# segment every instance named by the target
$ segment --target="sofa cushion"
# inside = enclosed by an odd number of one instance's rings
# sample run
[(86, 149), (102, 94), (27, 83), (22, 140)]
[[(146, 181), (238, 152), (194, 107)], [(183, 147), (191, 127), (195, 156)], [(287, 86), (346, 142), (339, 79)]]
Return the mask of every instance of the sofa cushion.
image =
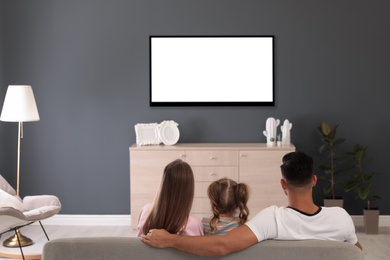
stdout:
[(312, 260), (329, 259), (356, 260), (363, 260), (364, 256), (363, 252), (355, 246), (351, 244), (342, 242), (317, 240), (295, 241), (280, 241), (270, 240), (261, 242), (248, 248), (225, 256), (211, 257), (205, 257), (182, 252), (171, 248), (163, 249), (154, 248), (141, 242), (139, 238), (133, 237), (96, 237), (92, 238), (63, 238), (50, 241), (45, 244), (43, 250), (42, 260), (103, 260), (108, 259), (123, 260), (127, 259), (146, 260), (154, 259), (165, 260), (185, 259), (192, 260), (199, 260), (207, 258), (215, 260), (225, 259), (230, 260), (243, 259), (241, 260), (250, 259), (273, 260), (283, 259), (296, 260), (308, 259)]

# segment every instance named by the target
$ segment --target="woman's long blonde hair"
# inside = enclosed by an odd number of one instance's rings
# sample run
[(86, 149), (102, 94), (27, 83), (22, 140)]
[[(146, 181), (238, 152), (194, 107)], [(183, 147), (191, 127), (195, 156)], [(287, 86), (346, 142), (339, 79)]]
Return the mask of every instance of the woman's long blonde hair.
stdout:
[(249, 187), (244, 183), (238, 183), (230, 179), (226, 178), (222, 178), (210, 184), (207, 191), (210, 200), (213, 216), (210, 221), (210, 227), (212, 231), (216, 229), (216, 225), (222, 214), (233, 216), (237, 214), (240, 220), (240, 224), (244, 224), (247, 220), (249, 215), (249, 210), (247, 206), (247, 203), (249, 199)]
[(147, 234), (150, 229), (164, 229), (171, 233), (175, 234), (181, 232), (186, 225), (192, 207), (194, 195), (194, 176), (191, 168), (189, 164), (179, 159), (177, 159), (166, 166), (164, 170), (163, 176), (150, 213), (145, 222), (143, 228), (143, 233)]

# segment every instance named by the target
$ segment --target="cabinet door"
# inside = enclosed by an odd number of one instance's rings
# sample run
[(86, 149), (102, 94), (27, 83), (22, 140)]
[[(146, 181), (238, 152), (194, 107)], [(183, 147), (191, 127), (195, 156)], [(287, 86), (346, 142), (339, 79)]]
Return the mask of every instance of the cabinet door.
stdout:
[(239, 181), (248, 184), (251, 190), (251, 195), (248, 204), (250, 212), (250, 218), (252, 217), (262, 209), (272, 205), (276, 205), (280, 206), (287, 205), (287, 198), (282, 189), (280, 183), (281, 175), (280, 166), (282, 163), (282, 157), (289, 151), (283, 150), (269, 150), (267, 151), (240, 151), (240, 170)]
[(169, 163), (176, 159), (181, 159), (185, 161), (185, 151), (130, 151), (130, 181), (131, 217), (132, 227), (136, 228), (138, 217), (141, 209), (145, 204), (152, 203), (160, 182), (165, 166)]

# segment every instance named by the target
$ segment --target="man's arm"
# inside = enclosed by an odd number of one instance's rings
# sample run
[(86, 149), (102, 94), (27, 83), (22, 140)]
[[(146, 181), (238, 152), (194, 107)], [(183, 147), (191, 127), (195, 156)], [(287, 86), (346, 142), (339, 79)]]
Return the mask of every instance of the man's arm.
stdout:
[(223, 236), (182, 236), (171, 234), (164, 230), (153, 229), (148, 235), (141, 236), (141, 240), (145, 243), (158, 248), (162, 248), (171, 247), (183, 251), (199, 255), (208, 256), (225, 255), (235, 251), (238, 251), (244, 249), (257, 243), (258, 241), (253, 232), (245, 224), (232, 230)]

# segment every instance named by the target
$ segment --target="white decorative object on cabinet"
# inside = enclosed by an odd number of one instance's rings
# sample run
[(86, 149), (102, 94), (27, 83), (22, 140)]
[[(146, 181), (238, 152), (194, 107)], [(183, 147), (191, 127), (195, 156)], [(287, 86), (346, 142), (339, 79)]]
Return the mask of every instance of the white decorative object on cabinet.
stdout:
[(264, 136), (267, 138), (267, 144), (272, 146), (276, 141), (277, 133), (277, 128), (279, 125), (281, 120), (271, 117), (266, 120), (266, 130), (263, 131)]
[(274, 146), (270, 147), (266, 144), (250, 143), (179, 143), (171, 146), (140, 146), (134, 145), (130, 147), (130, 182), (131, 188), (130, 195), (132, 228), (136, 228), (139, 212), (144, 205), (152, 202), (162, 176), (164, 167), (170, 162), (179, 158), (189, 163), (193, 169), (195, 181), (195, 197), (191, 213), (199, 218), (210, 215), (210, 204), (207, 195), (207, 187), (213, 181), (225, 177), (241, 182), (247, 183), (251, 189), (251, 195), (249, 201), (250, 217), (254, 216), (260, 210), (271, 205), (287, 205), (286, 197), (280, 186), (280, 167), (283, 155), (296, 149), (293, 145), (280, 147)]
[(292, 127), (292, 123), (290, 123), (288, 119), (286, 119), (281, 127), (282, 137), (282, 145), (290, 145), (291, 141), (291, 136), (290, 132)]
[(161, 141), (159, 137), (158, 128), (158, 124), (156, 123), (139, 123), (134, 126), (136, 135), (136, 141), (137, 145), (141, 146), (142, 145), (157, 145), (161, 143)]
[(159, 133), (159, 137), (162, 142), (166, 145), (173, 145), (177, 143), (179, 139), (180, 135), (180, 133), (178, 127), (178, 123), (172, 120), (165, 120), (167, 121), (163, 121), (158, 125)]

